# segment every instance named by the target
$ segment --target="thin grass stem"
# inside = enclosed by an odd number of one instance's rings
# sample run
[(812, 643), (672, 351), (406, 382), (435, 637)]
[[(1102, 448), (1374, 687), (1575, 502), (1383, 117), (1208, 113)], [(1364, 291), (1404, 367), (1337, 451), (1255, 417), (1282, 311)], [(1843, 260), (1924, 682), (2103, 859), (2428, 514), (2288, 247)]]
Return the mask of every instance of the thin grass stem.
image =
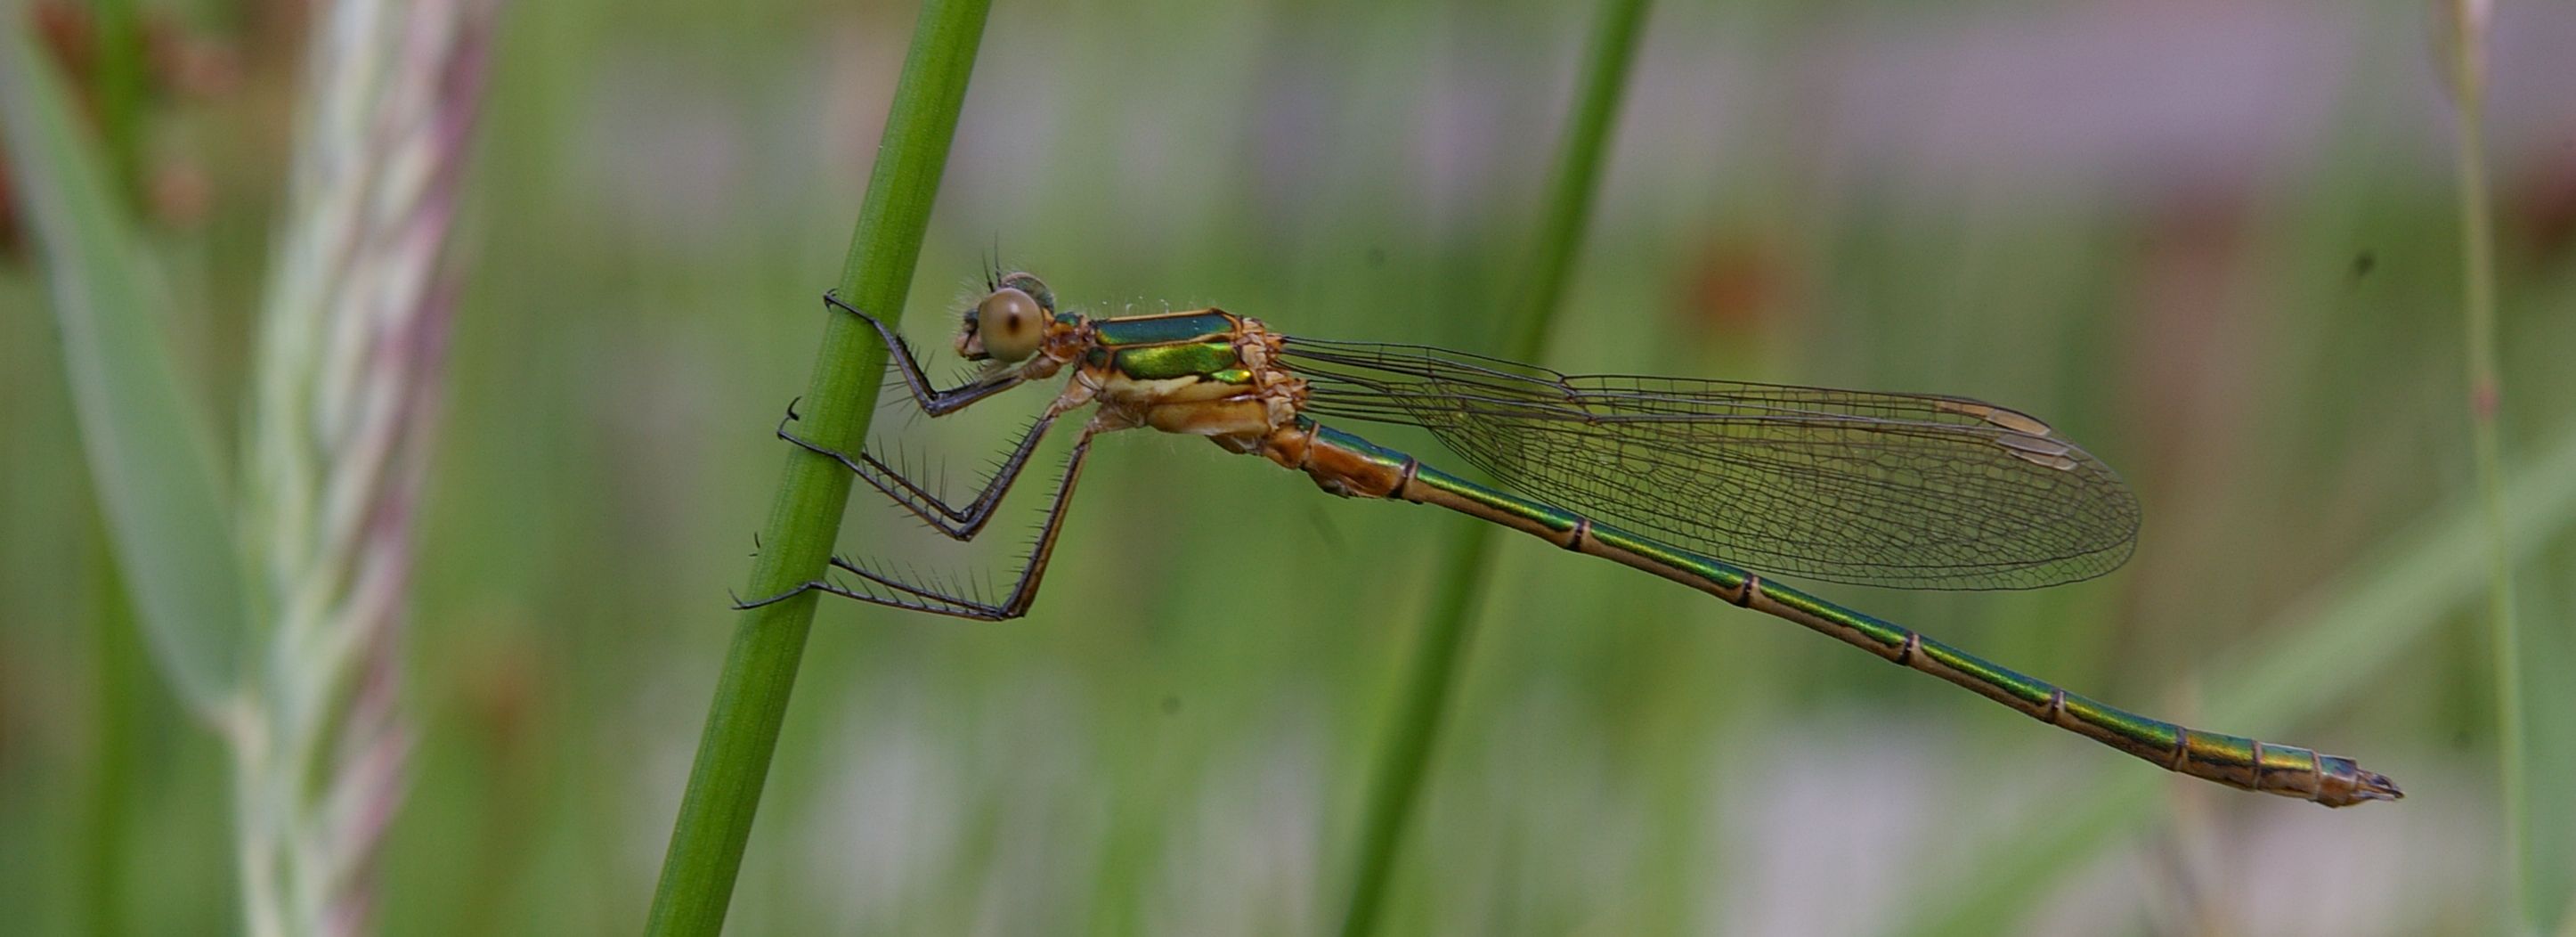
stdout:
[[(674, 827), (646, 930), (653, 935), (714, 935), (720, 933), (814, 614), (816, 593), (740, 613)], [(838, 285), (847, 301), (891, 323), (899, 320), (986, 22), (989, 0), (926, 0), (918, 18)], [(788, 454), (746, 591), (752, 597), (775, 595), (823, 576), (853, 480), (835, 461), (800, 448), (785, 447)], [(830, 448), (854, 451), (863, 440), (884, 373), (885, 353), (874, 333), (852, 317), (826, 313), (822, 345), (806, 392), (801, 433)]]
[(2490, 647), (2492, 656), (2504, 857), (2515, 933), (2540, 932), (2528, 851), (2527, 704), (2521, 672), (2521, 645), (2506, 538), (2497, 420), (2503, 393), (2495, 345), (2495, 269), (2484, 141), (2485, 35), (2492, 4), (2486, 0), (2451, 0), (2446, 5), (2446, 39), (2454, 104), (2456, 189), (2462, 270), (2462, 304), (2468, 409), (2478, 497), (2486, 529)]
[(118, 937), (131, 931), (125, 911), (130, 888), (125, 871), (131, 861), (128, 811), (138, 789), (138, 753), (145, 750), (146, 675), (150, 667), (114, 557), (103, 541), (92, 544), (92, 589), (96, 610), (94, 634), (97, 714), (93, 730), (96, 765), (85, 786), (88, 805), (80, 857), (81, 932), (106, 937)]
[[(1451, 545), (1435, 584), (1432, 610), (1403, 681), (1366, 801), (1348, 909), (1342, 931), (1345, 937), (1364, 937), (1380, 930), (1388, 890), (1455, 684), (1466, 654), (1491, 561), (1494, 527), (1484, 524), (1467, 525)], [(1536, 233), (1530, 277), (1520, 290), (1513, 319), (1504, 325), (1514, 339), (1503, 353), (1522, 361), (1538, 359), (1582, 245), (1613, 127), (1618, 115), (1648, 7), (1646, 0), (1605, 0), (1587, 52), (1586, 70), (1563, 134), (1543, 218)]]

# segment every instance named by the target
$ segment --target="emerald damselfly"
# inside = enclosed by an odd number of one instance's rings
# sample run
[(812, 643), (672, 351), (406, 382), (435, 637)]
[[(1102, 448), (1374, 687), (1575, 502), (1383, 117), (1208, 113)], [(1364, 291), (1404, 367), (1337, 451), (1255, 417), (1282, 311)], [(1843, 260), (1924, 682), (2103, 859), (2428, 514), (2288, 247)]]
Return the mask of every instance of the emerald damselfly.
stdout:
[[(2227, 785), (2339, 806), (2403, 797), (2394, 782), (2343, 757), (2179, 726), (2112, 707), (1770, 579), (1757, 571), (1842, 583), (1924, 589), (2027, 589), (2088, 579), (2118, 568), (2134, 549), (2141, 509), (2115, 472), (2036, 417), (1967, 398), (1646, 376), (1572, 375), (1506, 360), (1424, 346), (1305, 339), (1216, 308), (1100, 319), (1057, 308), (1052, 292), (1033, 274), (988, 276), (983, 298), (966, 312), (954, 350), (987, 366), (982, 378), (936, 390), (908, 344), (884, 322), (827, 294), (826, 302), (875, 328), (913, 399), (934, 418), (1070, 369), (1070, 377), (974, 499), (956, 506), (867, 452), (841, 453), (792, 433), (793, 407), (778, 436), (837, 462), (927, 524), (958, 541), (976, 537), (1057, 420), (1091, 405), (1012, 590), (998, 601), (905, 581), (877, 566), (835, 555), (829, 564), (857, 581), (821, 579), (738, 606), (757, 607), (815, 590), (885, 606), (985, 620), (1018, 618), (1032, 605), (1095, 435), (1134, 427), (1202, 437), (1305, 473), (1330, 494), (1435, 504), (1674, 581), (1740, 606), (1784, 618), (2167, 769)], [(1484, 485), (1329, 425), (1325, 421), (1417, 425), (1496, 482)]]

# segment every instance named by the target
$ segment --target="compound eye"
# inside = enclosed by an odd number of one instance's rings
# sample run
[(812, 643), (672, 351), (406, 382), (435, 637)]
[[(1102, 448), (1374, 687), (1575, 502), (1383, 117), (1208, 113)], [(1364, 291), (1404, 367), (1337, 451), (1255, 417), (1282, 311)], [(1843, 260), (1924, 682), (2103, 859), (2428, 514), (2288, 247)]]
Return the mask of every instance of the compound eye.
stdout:
[(1046, 313), (1053, 313), (1056, 308), (1054, 296), (1049, 288), (1035, 275), (1025, 272), (1011, 272), (999, 277), (999, 287), (1005, 289), (1015, 289), (1033, 298)]
[(1036, 354), (1044, 336), (1046, 316), (1038, 300), (1017, 287), (1005, 287), (995, 291), (979, 303), (976, 309), (974, 338), (987, 357), (1004, 362), (1019, 362)]

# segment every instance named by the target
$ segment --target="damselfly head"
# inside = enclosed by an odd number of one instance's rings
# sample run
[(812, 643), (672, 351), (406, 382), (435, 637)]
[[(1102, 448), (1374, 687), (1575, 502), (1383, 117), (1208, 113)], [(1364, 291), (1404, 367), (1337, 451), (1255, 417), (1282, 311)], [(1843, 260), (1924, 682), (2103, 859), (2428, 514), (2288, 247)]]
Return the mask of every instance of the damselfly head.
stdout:
[(1054, 297), (1040, 279), (1023, 271), (1004, 274), (993, 289), (965, 313), (954, 350), (970, 362), (988, 360), (1011, 363), (1027, 359), (1041, 348), (1054, 312)]

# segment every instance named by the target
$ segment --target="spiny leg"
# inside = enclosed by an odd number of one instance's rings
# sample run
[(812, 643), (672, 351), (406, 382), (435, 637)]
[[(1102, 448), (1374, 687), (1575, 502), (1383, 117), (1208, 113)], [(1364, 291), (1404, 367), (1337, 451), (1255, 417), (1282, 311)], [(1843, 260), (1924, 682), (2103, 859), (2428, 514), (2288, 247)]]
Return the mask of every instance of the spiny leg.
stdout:
[(786, 426), (798, 419), (793, 402), (777, 429), (778, 437), (808, 451), (836, 460), (865, 482), (942, 534), (959, 541), (972, 540), (991, 518), (1006, 493), (1029, 462), (1041, 440), (1060, 414), (1052, 408), (1033, 423), (976, 497), (960, 509), (863, 450), (854, 457), (791, 433)]
[(972, 382), (943, 390), (933, 388), (909, 344), (885, 322), (840, 300), (835, 292), (827, 292), (824, 297), (827, 304), (857, 317), (875, 330), (890, 351), (890, 357), (912, 396), (925, 412), (934, 417), (946, 415), (1029, 380), (1033, 376), (1026, 367), (1012, 368)]
[(820, 591), (872, 604), (986, 621), (1001, 621), (1025, 615), (1049, 565), (1071, 498), (1088, 455), (1093, 435), (1117, 427), (1095, 422), (1087, 426), (1072, 450), (1048, 508), (1046, 518), (1005, 602), (994, 603), (937, 589), (907, 583), (848, 558), (832, 556), (830, 565), (858, 576), (879, 589), (853, 588), (820, 578), (777, 595), (735, 604), (738, 609), (754, 608), (782, 601), (808, 591)]

